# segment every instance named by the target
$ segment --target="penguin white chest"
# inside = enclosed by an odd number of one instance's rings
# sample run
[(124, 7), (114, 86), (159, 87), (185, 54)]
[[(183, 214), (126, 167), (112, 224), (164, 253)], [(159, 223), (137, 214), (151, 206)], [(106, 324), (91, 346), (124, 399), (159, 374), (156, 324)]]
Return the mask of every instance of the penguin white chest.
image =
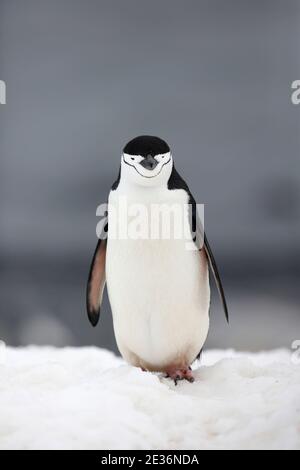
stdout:
[[(204, 253), (189, 249), (183, 234), (178, 239), (171, 235), (168, 239), (145, 237), (144, 227), (139, 227), (144, 236), (138, 240), (128, 237), (110, 236), (111, 227), (116, 228), (116, 219), (112, 220), (109, 212), (109, 236), (107, 245), (106, 268), (107, 286), (112, 309), (115, 333), (119, 349), (124, 358), (134, 365), (158, 371), (171, 364), (183, 366), (190, 365), (202, 348), (207, 336), (209, 324), (209, 315), (210, 293), (207, 261)], [(149, 209), (153, 204), (186, 205), (188, 201), (188, 194), (183, 190), (169, 191), (166, 187), (158, 192), (141, 190), (126, 194), (126, 200), (130, 212), (130, 206), (140, 204)], [(110, 193), (109, 204), (118, 211), (124, 193), (119, 189)], [(147, 219), (151, 234), (156, 233), (154, 225), (158, 220)], [(186, 212), (184, 217), (188, 217)]]

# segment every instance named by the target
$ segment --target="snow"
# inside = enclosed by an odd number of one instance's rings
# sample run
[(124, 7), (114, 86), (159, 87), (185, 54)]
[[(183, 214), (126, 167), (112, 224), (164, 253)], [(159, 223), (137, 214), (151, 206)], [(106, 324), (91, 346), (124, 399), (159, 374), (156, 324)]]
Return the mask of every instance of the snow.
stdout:
[(204, 353), (200, 367), (196, 364), (195, 383), (180, 382), (176, 387), (174, 383), (158, 374), (146, 373), (127, 365), (108, 351), (95, 348), (72, 348), (60, 349), (31, 347), (23, 349), (7, 348), (5, 358), (3, 350), (0, 366), (0, 449), (234, 449), (300, 449), (300, 365), (291, 359), (291, 352), (283, 350), (254, 354), (229, 351), (209, 351)]

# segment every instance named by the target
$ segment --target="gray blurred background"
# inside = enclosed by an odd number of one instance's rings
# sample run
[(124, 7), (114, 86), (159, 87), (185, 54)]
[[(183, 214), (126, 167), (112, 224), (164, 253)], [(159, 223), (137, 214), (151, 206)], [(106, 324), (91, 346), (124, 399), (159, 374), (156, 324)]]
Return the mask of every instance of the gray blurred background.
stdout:
[(208, 346), (255, 350), (290, 346), (293, 339), (300, 339), (299, 246), (300, 184), (300, 107), (290, 104), (291, 82), (300, 78), (300, 5), (299, 1), (255, 0), (180, 0), (108, 0), (0, 0), (0, 78), (7, 83), (7, 106), (0, 105), (0, 338), (10, 344), (96, 345), (116, 350), (107, 296), (98, 329), (91, 329), (85, 314), (85, 284), (96, 241), (96, 206), (105, 200), (118, 171), (121, 149), (128, 140), (139, 134), (156, 134), (167, 140), (172, 148), (178, 169), (189, 183), (198, 202), (205, 203), (206, 228), (223, 276), (231, 314), (231, 327), (226, 327), (217, 295), (212, 302), (212, 324)]

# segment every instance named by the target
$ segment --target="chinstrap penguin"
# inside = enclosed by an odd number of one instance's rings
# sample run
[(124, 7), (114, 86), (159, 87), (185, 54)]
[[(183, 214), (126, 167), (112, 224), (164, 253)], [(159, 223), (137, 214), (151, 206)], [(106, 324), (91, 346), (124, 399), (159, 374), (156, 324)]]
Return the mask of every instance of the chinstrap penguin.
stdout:
[(209, 267), (212, 272), (218, 288), (227, 321), (228, 313), (224, 292), (215, 259), (197, 214), (195, 201), (188, 186), (175, 169), (172, 153), (167, 143), (158, 137), (148, 136), (140, 136), (130, 141), (123, 150), (118, 178), (113, 185), (109, 194), (108, 207), (118, 207), (122, 198), (126, 197), (130, 204), (142, 204), (149, 208), (151, 204), (188, 205), (191, 209), (191, 230), (202, 237), (202, 244), (193, 250), (186, 250), (186, 239), (120, 239), (116, 237), (110, 237), (110, 227), (115, 224), (108, 208), (107, 239), (99, 239), (92, 263), (87, 286), (87, 310), (89, 319), (94, 327), (98, 323), (104, 287), (106, 282), (112, 311), (116, 341), (121, 354), (128, 363), (147, 371), (163, 372), (176, 382), (183, 379), (194, 382), (191, 365), (201, 352), (209, 330), (210, 287), (209, 282)]

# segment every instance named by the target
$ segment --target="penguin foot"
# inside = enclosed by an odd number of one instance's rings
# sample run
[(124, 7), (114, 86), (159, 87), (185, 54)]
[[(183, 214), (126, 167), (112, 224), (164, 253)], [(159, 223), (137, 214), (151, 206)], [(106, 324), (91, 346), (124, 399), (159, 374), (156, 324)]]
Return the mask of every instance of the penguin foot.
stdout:
[(178, 381), (185, 380), (190, 381), (188, 382), (193, 383), (195, 379), (194, 379), (192, 371), (190, 367), (186, 368), (180, 369), (174, 369), (168, 370), (166, 374), (166, 378), (169, 378), (174, 381), (175, 385), (177, 385)]

